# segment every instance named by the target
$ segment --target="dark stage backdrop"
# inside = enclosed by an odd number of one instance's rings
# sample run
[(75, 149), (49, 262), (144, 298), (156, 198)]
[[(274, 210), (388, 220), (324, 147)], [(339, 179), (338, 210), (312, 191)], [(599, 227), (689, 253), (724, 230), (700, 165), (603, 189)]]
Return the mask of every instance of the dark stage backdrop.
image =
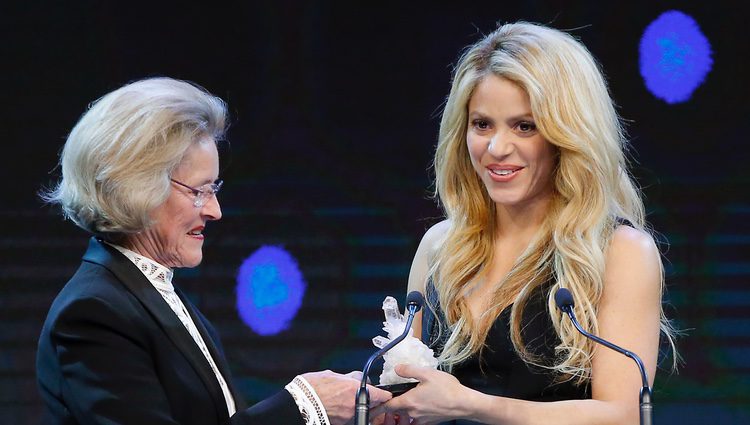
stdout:
[[(34, 377), (34, 352), (39, 331), (51, 301), (76, 268), (88, 237), (36, 198), (36, 191), (58, 178), (57, 155), (68, 132), (89, 102), (131, 80), (160, 74), (195, 81), (226, 100), (232, 112), (231, 146), (222, 153), (225, 188), (221, 195), (224, 219), (208, 225), (203, 265), (178, 273), (176, 281), (220, 331), (235, 376), (248, 401), (256, 401), (280, 388), (297, 373), (328, 368), (343, 372), (359, 369), (373, 348), (370, 339), (381, 331), (381, 301), (388, 294), (403, 298), (411, 258), (425, 229), (440, 219), (440, 211), (430, 197), (430, 165), (451, 69), (461, 49), (495, 28), (496, 21), (530, 20), (573, 31), (601, 62), (622, 116), (628, 120), (633, 147), (634, 172), (646, 193), (649, 219), (664, 238), (670, 315), (688, 335), (679, 342), (685, 364), (676, 375), (660, 371), (655, 386), (657, 424), (750, 423), (750, 249), (750, 223), (747, 85), (747, 11), (737, 2), (569, 1), (471, 2), (449, 8), (405, 2), (363, 8), (358, 2), (241, 2), (221, 6), (202, 3), (62, 2), (31, 0), (0, 5), (3, 140), (0, 254), (0, 424), (37, 424), (41, 408)], [(639, 70), (639, 43), (648, 24), (672, 8), (693, 17), (711, 44), (713, 67), (688, 101), (671, 105), (648, 91)], [(246, 325), (237, 311), (237, 277), (242, 262), (263, 246), (281, 247), (294, 258), (306, 286), (298, 312), (290, 299), (300, 294), (282, 272), (295, 264), (286, 260), (255, 269), (254, 284), (272, 295), (248, 300), (262, 326), (273, 322), (262, 313), (279, 307), (292, 318), (285, 330), (267, 335)], [(691, 53), (677, 49), (669, 59), (675, 64)]]

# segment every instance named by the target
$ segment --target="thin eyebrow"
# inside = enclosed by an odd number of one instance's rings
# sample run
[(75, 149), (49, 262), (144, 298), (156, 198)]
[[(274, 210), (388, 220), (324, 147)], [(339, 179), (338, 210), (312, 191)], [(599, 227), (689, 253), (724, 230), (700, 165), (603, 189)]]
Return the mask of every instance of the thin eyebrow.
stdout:
[(494, 120), (488, 116), (484, 114), (477, 112), (473, 112), (469, 114), (468, 122), (469, 120), (470, 124), (473, 121), (478, 120), (482, 120), (487, 122), (491, 124), (494, 123)]
[(513, 117), (509, 118), (509, 121), (534, 121), (533, 115), (529, 113), (525, 113), (527, 114), (523, 114)]
[(204, 184), (195, 188), (195, 190), (194, 194), (197, 196), (202, 194), (203, 195), (209, 194), (211, 192), (211, 188), (206, 186), (208, 186), (211, 184)]
[(195, 186), (197, 188), (203, 187), (203, 186), (211, 184), (214, 184), (221, 180), (222, 179), (218, 178), (214, 180), (207, 179)]
[[(534, 121), (533, 115), (529, 112), (530, 113), (525, 113), (510, 117), (506, 119), (506, 122), (527, 121)], [(493, 122), (494, 120), (488, 116), (488, 115), (478, 111), (469, 111), (469, 119), (481, 119)]]

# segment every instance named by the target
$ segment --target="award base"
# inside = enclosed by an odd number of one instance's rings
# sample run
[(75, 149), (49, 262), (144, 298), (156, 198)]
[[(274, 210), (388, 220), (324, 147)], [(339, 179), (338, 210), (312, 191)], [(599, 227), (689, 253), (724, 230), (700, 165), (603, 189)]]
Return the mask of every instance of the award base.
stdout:
[(418, 382), (408, 382), (404, 383), (385, 385), (377, 385), (376, 387), (392, 393), (394, 397), (400, 395), (417, 386)]

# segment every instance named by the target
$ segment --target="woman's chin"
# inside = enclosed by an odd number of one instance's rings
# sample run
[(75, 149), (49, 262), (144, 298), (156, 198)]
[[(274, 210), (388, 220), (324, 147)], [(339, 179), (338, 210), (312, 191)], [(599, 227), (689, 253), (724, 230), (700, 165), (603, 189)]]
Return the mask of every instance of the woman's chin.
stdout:
[(188, 255), (183, 255), (178, 257), (170, 267), (175, 268), (190, 268), (197, 267), (202, 261), (202, 252), (198, 252), (196, 253), (192, 253)]

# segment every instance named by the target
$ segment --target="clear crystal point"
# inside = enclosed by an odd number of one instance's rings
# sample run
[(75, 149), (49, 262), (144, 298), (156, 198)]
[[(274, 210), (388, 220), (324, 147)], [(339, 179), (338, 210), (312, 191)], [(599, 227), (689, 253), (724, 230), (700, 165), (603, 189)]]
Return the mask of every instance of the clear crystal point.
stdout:
[(382, 348), (387, 345), (390, 341), (391, 340), (387, 338), (382, 336), (377, 336), (372, 339), (373, 344), (378, 348)]
[(403, 321), (404, 319), (403, 315), (400, 314), (398, 307), (398, 303), (394, 297), (388, 296), (383, 302), (382, 308), (384, 312), (386, 322), (390, 323), (394, 323)]
[[(393, 384), (407, 382), (413, 382), (414, 380), (401, 377), (395, 373), (394, 368), (397, 364), (412, 364), (425, 367), (437, 368), (438, 363), (432, 350), (412, 335), (411, 328), (407, 337), (384, 355), (384, 361), (383, 372), (380, 377), (380, 384)], [(383, 308), (385, 319), (383, 330), (387, 333), (388, 337), (377, 336), (372, 340), (375, 347), (382, 348), (403, 333), (406, 325), (406, 318), (399, 312), (398, 303), (395, 298), (388, 296), (383, 302)]]

